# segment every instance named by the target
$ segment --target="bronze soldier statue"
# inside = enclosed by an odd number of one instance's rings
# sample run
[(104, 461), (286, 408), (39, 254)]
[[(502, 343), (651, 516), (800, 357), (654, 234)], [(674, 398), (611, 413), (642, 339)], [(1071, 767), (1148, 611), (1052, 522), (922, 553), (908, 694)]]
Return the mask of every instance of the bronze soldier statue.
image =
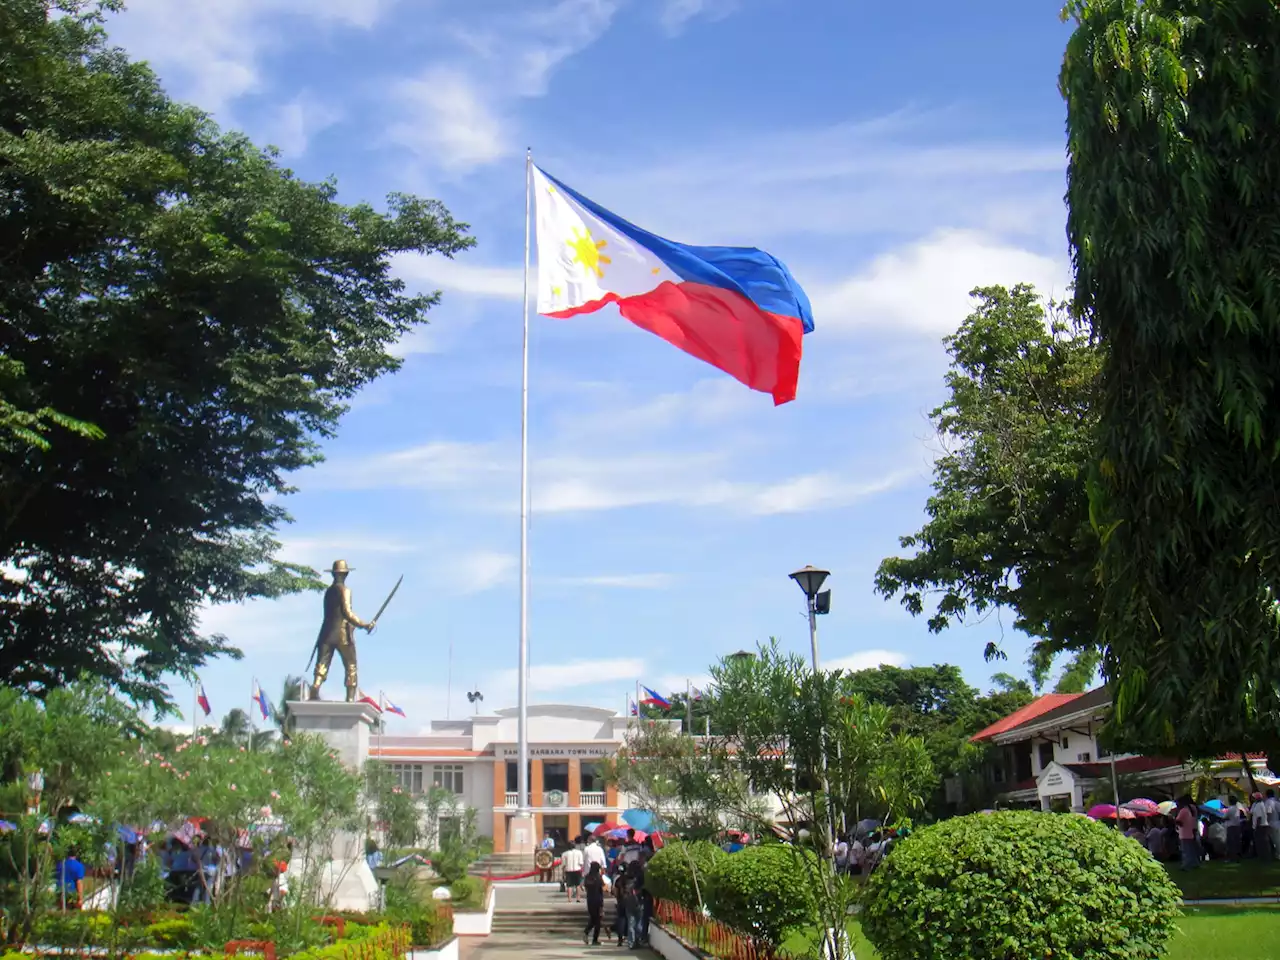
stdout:
[(365, 623), (352, 611), (350, 589), (345, 585), (350, 568), (345, 560), (336, 560), (332, 567), (333, 583), (326, 589), (324, 597), (324, 618), (313, 654), (317, 659), (309, 698), (317, 701), (335, 651), (339, 654), (344, 668), (347, 702), (356, 702), (358, 695), (357, 664), (354, 636), (357, 627), (372, 632), (376, 624), (376, 619)]

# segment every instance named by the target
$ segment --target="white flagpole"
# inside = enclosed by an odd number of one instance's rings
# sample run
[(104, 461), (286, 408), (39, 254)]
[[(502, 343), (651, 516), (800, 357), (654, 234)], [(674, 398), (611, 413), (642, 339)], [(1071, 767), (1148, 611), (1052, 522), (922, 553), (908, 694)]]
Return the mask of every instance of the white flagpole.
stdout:
[(193, 685), (193, 702), (192, 725), (192, 734), (193, 740), (198, 734), (198, 715), (200, 711), (199, 702), (199, 695), (200, 683), (197, 676), (196, 681)]
[(529, 289), (532, 163), (531, 148), (526, 151), (525, 180), (525, 224), (523, 291), (522, 302), (523, 316), (521, 415), (520, 587), (520, 613), (518, 681), (518, 812), (521, 817), (531, 815), (529, 788), (527, 711), (528, 707), (528, 531), (529, 497), (528, 418), (529, 374)]
[(453, 642), (451, 637), (449, 641), (448, 654), (447, 689), (446, 700), (446, 720), (451, 719), (451, 699), (452, 677), (453, 651)]

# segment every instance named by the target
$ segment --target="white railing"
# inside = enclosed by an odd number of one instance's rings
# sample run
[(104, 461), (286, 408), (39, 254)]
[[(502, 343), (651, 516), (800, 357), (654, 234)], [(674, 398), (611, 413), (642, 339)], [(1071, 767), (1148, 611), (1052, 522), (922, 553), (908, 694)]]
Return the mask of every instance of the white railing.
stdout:
[(504, 806), (508, 808), (514, 808), (519, 806), (519, 792), (505, 792)]
[(606, 805), (606, 792), (584, 792), (580, 793), (580, 809), (603, 809)]

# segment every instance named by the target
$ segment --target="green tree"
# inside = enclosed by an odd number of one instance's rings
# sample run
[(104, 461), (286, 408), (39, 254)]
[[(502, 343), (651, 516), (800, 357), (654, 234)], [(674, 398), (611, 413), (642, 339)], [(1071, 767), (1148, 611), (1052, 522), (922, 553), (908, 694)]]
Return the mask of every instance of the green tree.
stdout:
[(45, 452), (52, 446), (47, 435), (56, 427), (90, 439), (101, 439), (103, 433), (96, 426), (67, 416), (49, 407), (32, 410), (24, 409), (15, 402), (25, 391), (25, 368), (22, 364), (0, 353), (0, 450), (23, 451), (33, 447)]
[(1104, 670), (1115, 686), (1115, 723), (1147, 748), (1203, 754), (1280, 744), (1280, 679), (1276, 593), (1280, 578), (1280, 466), (1280, 275), (1280, 129), (1274, 114), (1280, 91), (1280, 7), (1269, 0), (1070, 0), (1064, 12), (1077, 23), (1062, 65), (1060, 85), (1068, 109), (1068, 235), (1074, 255), (1076, 307), (1107, 349), (1097, 404), (1101, 432), (1090, 500), (1102, 550), (1099, 635), (1107, 650)]
[[(919, 738), (928, 754), (932, 770), (938, 777), (947, 778), (968, 773), (978, 767), (987, 750), (969, 742), (969, 737), (983, 727), (978, 691), (965, 682), (959, 668), (948, 663), (927, 666), (903, 667), (884, 665), (851, 673), (845, 682), (850, 693), (889, 710), (888, 734), (902, 734)], [(929, 808), (936, 816), (949, 811), (944, 792), (939, 788), (930, 799)]]
[[(887, 598), (897, 596), (908, 611), (919, 616), (937, 595), (929, 626), (932, 631), (1003, 608), (1014, 612), (1013, 626), (1035, 639), (1031, 663), (1038, 684), (1043, 682), (1059, 652), (1089, 652), (1097, 648), (1097, 537), (1091, 529), (1085, 479), (1096, 448), (1097, 415), (1092, 405), (1103, 354), (1088, 330), (1072, 322), (1060, 307), (1045, 304), (1028, 284), (1007, 288), (995, 286), (973, 290), (974, 310), (945, 342), (952, 364), (945, 380), (951, 396), (930, 415), (944, 451), (935, 463), (933, 493), (926, 505), (927, 523), (900, 543), (914, 554), (884, 559), (876, 575), (876, 590)], [(1003, 656), (996, 643), (987, 644), (987, 658)]]
[[(710, 722), (712, 735), (717, 733), (714, 724), (710, 694), (704, 691), (701, 697), (693, 697), (690, 705), (690, 695), (683, 692), (667, 694), (668, 708), (652, 704), (640, 704), (639, 715), (647, 719), (679, 720), (683, 732), (697, 735), (704, 735)], [(691, 714), (693, 723), (692, 731), (687, 729)]]
[[(439, 202), (393, 194), (385, 212), (337, 203), (335, 183), (304, 183), (242, 136), (222, 132), (202, 113), (169, 100), (149, 69), (107, 45), (101, 22), (116, 0), (2, 0), (0, 18), (0, 359), (0, 527), (0, 681), (41, 694), (88, 671), (163, 709), (171, 705), (163, 674), (190, 671), (216, 654), (234, 654), (231, 640), (199, 632), (200, 605), (274, 596), (318, 585), (313, 571), (280, 560), (276, 530), (289, 519), (280, 498), (291, 490), (289, 474), (320, 459), (316, 440), (334, 433), (347, 401), (364, 385), (400, 366), (388, 348), (426, 316), (439, 295), (410, 295), (390, 271), (391, 256), (405, 251), (451, 255), (471, 245), (464, 228)], [(24, 425), (13, 411), (60, 411), (49, 423), (95, 424), (99, 431), (68, 429), (42, 450), (42, 420)], [(14, 423), (31, 434), (15, 444)]]

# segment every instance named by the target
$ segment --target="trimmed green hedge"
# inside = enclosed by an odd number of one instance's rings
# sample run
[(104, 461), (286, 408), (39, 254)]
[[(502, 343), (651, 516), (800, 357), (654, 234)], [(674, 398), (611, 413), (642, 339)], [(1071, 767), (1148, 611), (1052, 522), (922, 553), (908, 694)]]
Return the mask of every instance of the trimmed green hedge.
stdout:
[(1143, 847), (1109, 827), (1081, 816), (1022, 811), (1008, 811), (955, 818), (920, 830), (901, 842), (870, 878), (864, 892), (863, 930), (884, 960), (991, 960), (995, 958), (1071, 958), (1075, 960), (1159, 960), (1174, 930), (1181, 902), (1178, 889)]
[[(677, 903), (691, 909), (699, 909), (709, 898), (709, 887), (717, 865), (728, 855), (721, 848), (710, 842), (667, 842), (648, 862), (645, 869), (645, 884), (652, 894), (659, 899)], [(696, 870), (696, 887), (693, 879)]]
[(738, 930), (775, 945), (781, 944), (789, 932), (817, 924), (818, 914), (812, 881), (804, 860), (816, 867), (816, 858), (811, 851), (779, 844), (747, 847), (717, 860), (709, 890), (708, 905), (714, 918)]

